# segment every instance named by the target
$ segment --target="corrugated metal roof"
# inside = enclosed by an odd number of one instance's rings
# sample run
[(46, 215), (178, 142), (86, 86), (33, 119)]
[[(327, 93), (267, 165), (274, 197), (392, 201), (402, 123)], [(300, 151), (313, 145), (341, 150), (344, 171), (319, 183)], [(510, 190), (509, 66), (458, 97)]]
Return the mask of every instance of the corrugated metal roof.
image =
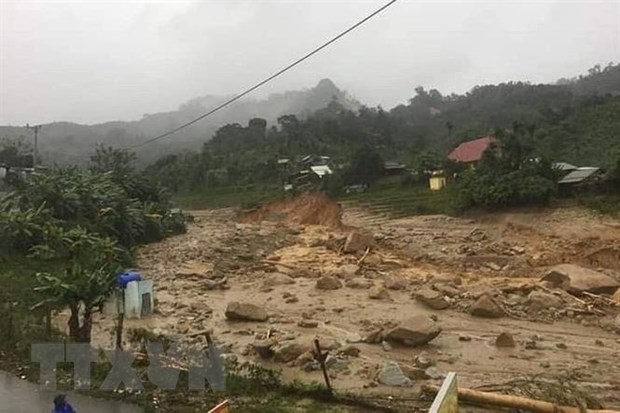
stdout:
[(556, 169), (564, 171), (569, 171), (573, 170), (578, 169), (578, 167), (574, 165), (564, 162), (557, 162), (552, 165), (554, 169)]
[(595, 174), (601, 169), (597, 167), (581, 167), (572, 171), (564, 177), (558, 182), (559, 184), (576, 183), (582, 182)]
[(449, 159), (459, 162), (465, 162), (463, 163), (479, 161), (485, 151), (496, 139), (492, 136), (486, 136), (475, 140), (464, 142), (454, 149), (448, 156)]
[(322, 177), (326, 175), (330, 175), (332, 174), (332, 170), (326, 165), (319, 165), (317, 166), (311, 166), (310, 168), (314, 173), (320, 177)]

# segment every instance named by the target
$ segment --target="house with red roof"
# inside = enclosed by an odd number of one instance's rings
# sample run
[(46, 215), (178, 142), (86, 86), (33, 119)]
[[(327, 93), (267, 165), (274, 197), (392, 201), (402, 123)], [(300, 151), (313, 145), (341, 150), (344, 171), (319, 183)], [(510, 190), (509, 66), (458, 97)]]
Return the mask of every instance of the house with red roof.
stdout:
[(455, 148), (448, 156), (448, 158), (454, 161), (473, 165), (481, 159), (484, 153), (496, 140), (494, 136), (485, 136), (480, 138), (462, 143)]

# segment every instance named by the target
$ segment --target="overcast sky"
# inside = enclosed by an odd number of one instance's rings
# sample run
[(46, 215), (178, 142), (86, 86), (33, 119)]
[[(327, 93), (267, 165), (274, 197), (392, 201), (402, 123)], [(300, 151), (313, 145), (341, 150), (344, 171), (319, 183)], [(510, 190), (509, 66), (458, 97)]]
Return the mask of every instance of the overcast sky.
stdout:
[[(236, 93), (271, 74), (366, 15), (387, 1), (191, 1), (56, 1), (0, 0), (0, 124), (23, 124), (66, 120), (82, 123), (138, 119), (144, 114), (176, 109), (183, 102), (200, 95)], [(465, 92), (475, 85), (514, 80), (547, 82), (584, 73), (596, 63), (620, 62), (620, 0), (598, 1), (400, 1), (322, 53), (303, 63), (255, 94), (256, 98), (270, 93), (313, 86), (326, 76), (364, 103), (390, 108), (409, 99), (417, 85), (439, 89), (442, 93)]]

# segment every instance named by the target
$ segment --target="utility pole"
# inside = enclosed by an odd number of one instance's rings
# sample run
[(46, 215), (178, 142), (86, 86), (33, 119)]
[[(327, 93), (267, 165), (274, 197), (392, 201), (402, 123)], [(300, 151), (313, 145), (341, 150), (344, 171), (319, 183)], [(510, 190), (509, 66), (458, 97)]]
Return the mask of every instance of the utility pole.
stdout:
[(26, 127), (33, 130), (34, 132), (34, 140), (33, 161), (33, 170), (36, 171), (38, 152), (38, 133), (39, 131), (42, 127), (42, 125), (37, 125), (31, 126), (27, 123)]

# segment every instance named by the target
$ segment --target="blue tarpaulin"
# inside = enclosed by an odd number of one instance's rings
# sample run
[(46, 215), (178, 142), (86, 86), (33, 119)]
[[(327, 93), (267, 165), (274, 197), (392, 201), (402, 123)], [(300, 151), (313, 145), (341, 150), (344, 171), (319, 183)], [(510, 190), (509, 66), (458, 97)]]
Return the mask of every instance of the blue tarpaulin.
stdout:
[(125, 289), (128, 283), (134, 281), (138, 281), (142, 280), (141, 274), (139, 272), (135, 271), (127, 271), (117, 276), (117, 286), (122, 289)]

